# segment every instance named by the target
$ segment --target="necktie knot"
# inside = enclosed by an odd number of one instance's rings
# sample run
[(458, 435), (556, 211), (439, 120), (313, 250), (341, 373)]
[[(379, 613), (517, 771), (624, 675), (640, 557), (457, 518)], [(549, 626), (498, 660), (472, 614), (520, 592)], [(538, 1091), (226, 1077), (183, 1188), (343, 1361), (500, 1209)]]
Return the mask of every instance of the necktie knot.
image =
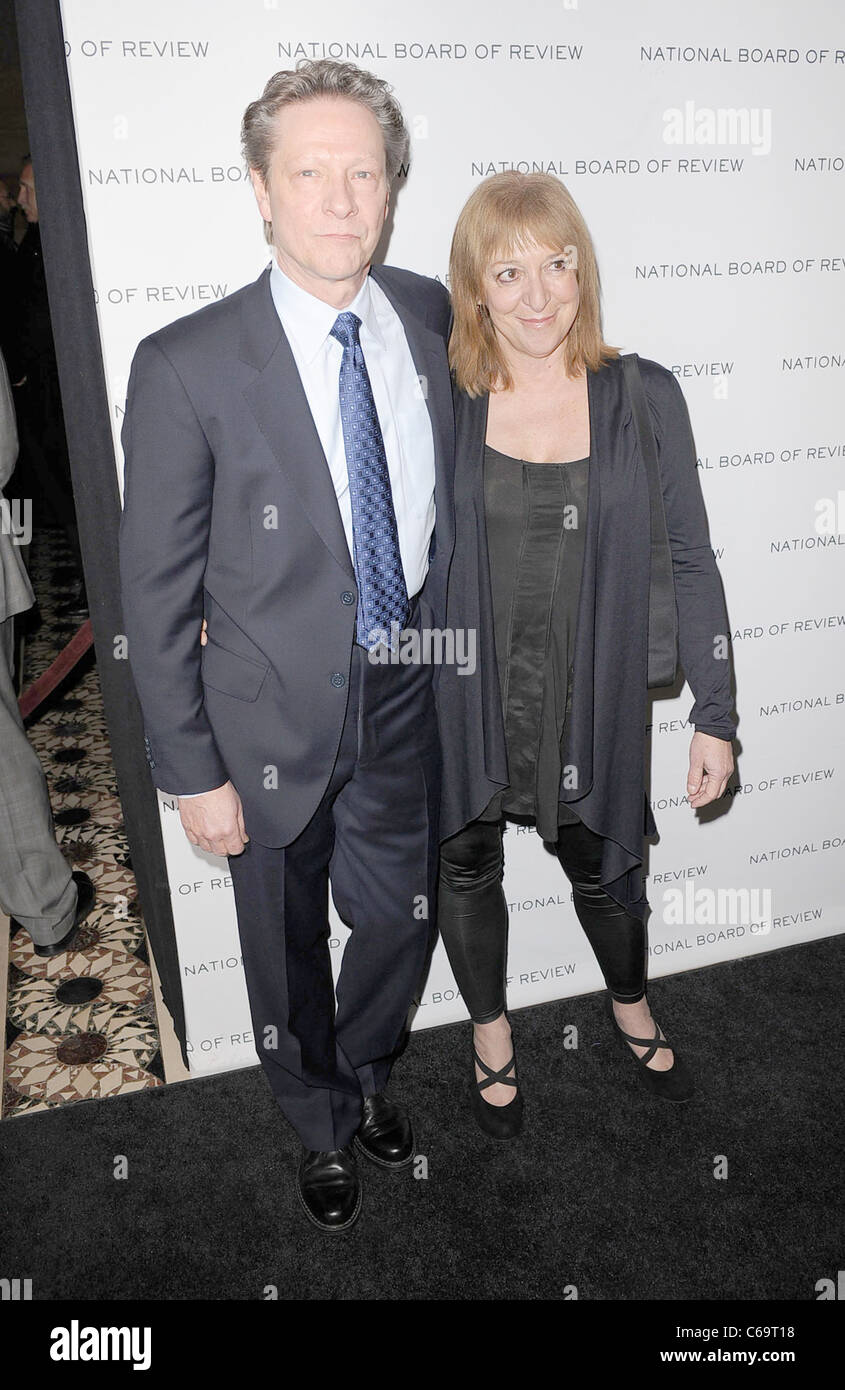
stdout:
[(340, 342), (344, 348), (354, 348), (359, 346), (359, 331), (361, 320), (357, 315), (350, 311), (343, 311), (338, 316), (330, 332), (332, 336)]

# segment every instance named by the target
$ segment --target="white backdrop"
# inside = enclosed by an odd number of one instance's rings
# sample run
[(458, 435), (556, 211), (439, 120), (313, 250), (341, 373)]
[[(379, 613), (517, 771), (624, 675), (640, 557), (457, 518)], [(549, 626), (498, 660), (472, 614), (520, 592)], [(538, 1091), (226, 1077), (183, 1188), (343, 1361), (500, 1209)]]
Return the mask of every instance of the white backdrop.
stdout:
[[(843, 782), (845, 489), (843, 407), (845, 292), (845, 128), (845, 29), (835, 0), (712, 0), (705, 6), (673, 0), (488, 0), (483, 8), (468, 0), (384, 0), (299, 6), (280, 0), (62, 0), (89, 236), (117, 454), (130, 358), (142, 335), (256, 278), (270, 256), (239, 152), (239, 120), (270, 74), (304, 56), (348, 57), (392, 81), (413, 133), (411, 168), (397, 189), (395, 225), (386, 260), (445, 280), (452, 227), (462, 203), (482, 176), (511, 166), (556, 172), (574, 193), (595, 236), (603, 282), (607, 340), (673, 368), (689, 401), (714, 547), (725, 583), (738, 688), (739, 755), (728, 814), (696, 815), (684, 800), (691, 692), (653, 704), (651, 799), (661, 838), (648, 856), (651, 977), (843, 931)], [(206, 1072), (255, 1063), (227, 864), (192, 850), (172, 802), (160, 799), (194, 1071)], [(568, 882), (532, 830), (508, 828), (506, 890), (511, 910), (509, 1001), (513, 1007), (600, 988), (601, 977), (573, 911)], [(415, 1023), (424, 1027), (466, 1017), (440, 945)], [(746, 921), (723, 902), (719, 921), (710, 912), (719, 889), (747, 895)], [(336, 921), (334, 960), (347, 933)]]

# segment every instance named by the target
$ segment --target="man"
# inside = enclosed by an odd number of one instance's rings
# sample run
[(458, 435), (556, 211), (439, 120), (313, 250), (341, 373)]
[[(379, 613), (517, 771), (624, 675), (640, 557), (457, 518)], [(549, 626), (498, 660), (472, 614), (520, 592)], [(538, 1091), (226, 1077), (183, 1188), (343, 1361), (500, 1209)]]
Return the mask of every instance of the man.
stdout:
[[(385, 83), (353, 66), (322, 60), (275, 74), (243, 116), (242, 147), (274, 260), (255, 283), (143, 339), (133, 360), (122, 439), (126, 461), (121, 567), (125, 624), (156, 786), (179, 797), (180, 818), (190, 841), (205, 852), (229, 855), (256, 1046), (275, 1096), (304, 1145), (297, 1186), (306, 1213), (323, 1230), (344, 1230), (356, 1220), (362, 1202), (355, 1148), (388, 1170), (413, 1163), (414, 1137), (405, 1110), (382, 1093), (427, 954), (435, 892), (440, 766), (430, 666), (392, 661), (378, 634), (441, 625), (453, 538), (453, 424), (447, 356), (448, 298), (441, 285), (411, 273), (370, 264), (386, 219), (390, 185), (409, 147), (403, 115)], [(337, 910), (351, 931), (334, 993), (328, 943), (328, 874)], [(208, 621), (207, 645), (198, 642), (202, 618)]]
[(18, 442), (13, 402), (4, 358), (0, 353), (0, 747), (4, 752), (0, 765), (0, 907), (10, 918), (13, 931), (22, 928), (29, 933), (36, 956), (51, 957), (74, 950), (77, 930), (94, 906), (95, 889), (88, 875), (69, 866), (56, 841), (46, 778), (37, 755), (27, 737), (19, 709), (14, 679), (14, 617), (34, 605), (35, 598), (15, 532), (15, 509), (8, 506), (2, 491), (15, 466)]
[(0, 247), (7, 246), (15, 250), (15, 213), (17, 204), (11, 195), (5, 179), (0, 178)]
[(18, 262), (14, 220), (17, 204), (10, 194), (6, 182), (0, 179), (0, 351), (3, 355), (7, 372), (12, 381), (19, 380), (23, 373), (18, 364)]
[(28, 224), (15, 256), (16, 280), (16, 339), (10, 371), (15, 389), (24, 475), (16, 481), (17, 495), (29, 487), (37, 503), (45, 503), (57, 524), (64, 529), (78, 576), (67, 615), (82, 623), (88, 614), (56, 357), (43, 262), (38, 204), (32, 163), (27, 156), (21, 171), (18, 201)]

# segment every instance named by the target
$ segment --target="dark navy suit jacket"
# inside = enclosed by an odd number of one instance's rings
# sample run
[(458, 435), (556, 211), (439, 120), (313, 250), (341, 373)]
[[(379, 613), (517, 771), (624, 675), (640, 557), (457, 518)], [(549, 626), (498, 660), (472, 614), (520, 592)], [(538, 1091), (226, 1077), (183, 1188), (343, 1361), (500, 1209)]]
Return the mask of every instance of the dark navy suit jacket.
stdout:
[[(121, 591), (129, 657), (144, 717), (148, 757), (155, 785), (171, 794), (200, 793), (232, 780), (242, 800), (247, 834), (266, 846), (290, 844), (311, 818), (329, 781), (344, 721), (357, 605), (355, 575), (328, 466), (294, 360), (271, 296), (268, 267), (253, 284), (167, 325), (141, 341), (133, 358), (122, 435), (125, 463), (124, 509), (120, 532)], [(439, 283), (400, 269), (373, 266), (371, 273), (401, 318), (417, 371), (424, 383), (434, 437), (436, 518), (432, 561), (420, 599), (422, 623), (436, 628), (444, 625), (447, 576), (453, 548), (454, 422), (447, 353), (450, 312), (447, 292)], [(209, 642), (202, 648), (199, 641), (202, 618), (208, 618)]]

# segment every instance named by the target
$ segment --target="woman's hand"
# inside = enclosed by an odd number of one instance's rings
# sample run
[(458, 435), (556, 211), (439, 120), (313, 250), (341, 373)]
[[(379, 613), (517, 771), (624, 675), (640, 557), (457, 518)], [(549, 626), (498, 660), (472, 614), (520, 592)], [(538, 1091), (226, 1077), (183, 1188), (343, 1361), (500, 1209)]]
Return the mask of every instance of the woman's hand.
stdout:
[(207, 637), (207, 620), (204, 619), (202, 624), (200, 641), (202, 646), (206, 645), (208, 640)]
[(690, 806), (696, 809), (721, 797), (724, 793), (730, 776), (734, 769), (732, 744), (728, 741), (696, 731), (691, 741), (689, 770), (687, 782), (687, 794)]

